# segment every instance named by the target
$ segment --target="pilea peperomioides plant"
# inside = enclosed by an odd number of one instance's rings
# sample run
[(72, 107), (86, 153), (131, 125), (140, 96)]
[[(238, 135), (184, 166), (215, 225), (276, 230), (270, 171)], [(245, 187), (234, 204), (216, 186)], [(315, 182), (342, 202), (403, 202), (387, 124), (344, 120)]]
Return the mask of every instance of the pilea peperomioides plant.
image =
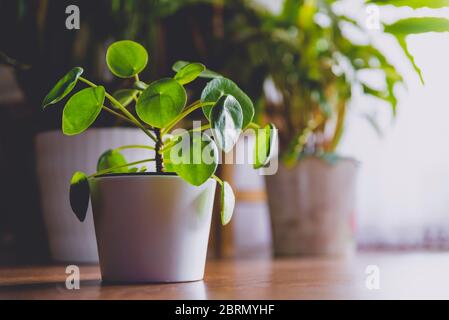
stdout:
[[(174, 77), (161, 79), (147, 84), (139, 79), (139, 74), (148, 64), (148, 54), (145, 48), (136, 42), (124, 40), (113, 43), (107, 50), (106, 61), (111, 72), (117, 77), (135, 79), (132, 88), (119, 90), (113, 94), (108, 93), (103, 86), (97, 85), (82, 77), (83, 68), (77, 67), (68, 72), (45, 97), (42, 105), (44, 109), (50, 105), (56, 104), (72, 92), (79, 81), (89, 86), (74, 94), (69, 98), (63, 110), (62, 123), (63, 134), (74, 135), (82, 133), (92, 125), (102, 110), (106, 111), (138, 127), (147, 135), (151, 142), (147, 145), (130, 145), (106, 151), (99, 158), (96, 173), (89, 175), (82, 172), (75, 172), (71, 180), (70, 193), (70, 201), (73, 211), (82, 222), (85, 218), (89, 201), (89, 179), (108, 174), (126, 174), (146, 171), (146, 167), (137, 168), (136, 165), (155, 162), (156, 174), (174, 173), (192, 185), (199, 186), (212, 177), (221, 185), (221, 219), (223, 226), (230, 221), (234, 209), (235, 199), (233, 192), (228, 183), (218, 178), (215, 174), (218, 164), (220, 151), (228, 152), (232, 149), (244, 129), (251, 128), (256, 130), (255, 168), (261, 168), (269, 162), (277, 140), (276, 129), (271, 124), (262, 129), (252, 121), (254, 114), (254, 108), (251, 99), (232, 81), (206, 68), (203, 64), (178, 61), (173, 65)], [(200, 99), (186, 106), (188, 98), (184, 86), (200, 77), (211, 79), (204, 88)], [(207, 120), (207, 124), (185, 130), (173, 129), (188, 115), (201, 107)], [(128, 163), (120, 151), (131, 148), (142, 148), (154, 151), (154, 157)], [(131, 110), (134, 105), (135, 113)], [(212, 134), (205, 134), (206, 130)]]

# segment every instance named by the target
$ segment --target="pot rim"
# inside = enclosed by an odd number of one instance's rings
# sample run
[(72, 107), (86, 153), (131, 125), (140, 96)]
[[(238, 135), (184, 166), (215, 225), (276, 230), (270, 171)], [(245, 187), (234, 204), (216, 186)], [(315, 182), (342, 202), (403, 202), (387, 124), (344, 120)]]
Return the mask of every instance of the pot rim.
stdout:
[[(336, 163), (343, 162), (350, 162), (358, 166), (361, 164), (361, 161), (353, 157), (349, 156), (344, 156), (338, 155), (338, 159)], [(297, 163), (301, 162), (302, 160), (311, 159), (316, 159), (322, 161), (331, 165), (334, 165), (326, 161), (322, 156), (314, 155), (306, 155), (299, 159), (298, 159)]]

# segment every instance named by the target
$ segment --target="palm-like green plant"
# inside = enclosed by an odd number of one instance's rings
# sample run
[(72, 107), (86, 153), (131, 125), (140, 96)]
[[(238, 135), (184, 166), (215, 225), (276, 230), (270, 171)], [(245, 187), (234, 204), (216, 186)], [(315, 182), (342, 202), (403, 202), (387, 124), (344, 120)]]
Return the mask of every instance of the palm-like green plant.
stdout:
[[(364, 93), (388, 102), (394, 115), (397, 107), (396, 86), (403, 84), (403, 77), (385, 55), (371, 43), (364, 45), (357, 44), (343, 33), (344, 24), (350, 24), (369, 38), (366, 29), (356, 21), (345, 15), (338, 14), (334, 7), (340, 0), (285, 0), (280, 14), (263, 13), (264, 25), (259, 31), (257, 46), (264, 45), (258, 58), (267, 66), (267, 72), (282, 97), (275, 102), (268, 98), (265, 104), (265, 113), (280, 128), (281, 150), (283, 157), (287, 164), (294, 164), (301, 155), (311, 153), (315, 155), (334, 154), (343, 133), (348, 102), (356, 85), (362, 88)], [(406, 40), (408, 35), (432, 32), (449, 32), (449, 20), (435, 17), (412, 17), (383, 25), (383, 32), (394, 36), (423, 82), (422, 74), (407, 46)], [(449, 6), (449, 0), (369, 0), (364, 4), (389, 5), (400, 7), (421, 8), (425, 7), (438, 8)], [(373, 87), (363, 81), (361, 73), (372, 70), (382, 71), (384, 86), (381, 90)]]

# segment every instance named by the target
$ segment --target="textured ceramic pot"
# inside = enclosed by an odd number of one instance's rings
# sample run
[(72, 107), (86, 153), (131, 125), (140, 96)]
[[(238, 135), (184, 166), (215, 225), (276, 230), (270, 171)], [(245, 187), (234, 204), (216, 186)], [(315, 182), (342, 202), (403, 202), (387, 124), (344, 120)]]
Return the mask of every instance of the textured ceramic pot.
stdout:
[[(79, 170), (88, 173), (96, 172), (96, 166), (99, 156), (106, 150), (129, 144), (146, 144), (151, 143), (147, 136), (138, 129), (130, 128), (98, 128), (88, 130), (82, 134), (70, 137), (57, 130), (40, 133), (35, 137), (36, 166), (41, 200), (41, 204), (49, 242), (52, 260), (61, 262), (84, 263), (93, 263), (98, 262), (98, 256), (92, 215), (89, 207), (85, 222), (81, 224), (72, 211), (69, 204), (69, 185), (72, 173)], [(126, 151), (125, 155), (128, 161), (134, 161), (152, 157), (153, 151), (138, 149)], [(149, 164), (148, 169), (153, 169)]]
[(354, 232), (355, 188), (357, 168), (357, 162), (351, 159), (342, 159), (335, 164), (331, 164), (319, 158), (310, 157), (302, 159), (292, 170), (280, 165), (275, 175), (265, 177), (272, 226), (273, 240), (273, 248), (275, 256), (290, 256), (313, 255), (344, 256), (350, 255), (355, 249)]
[(136, 174), (134, 175), (109, 175), (95, 178), (90, 181), (91, 198), (101, 271), (103, 281), (120, 282), (172, 282), (203, 280), (216, 183), (212, 178), (199, 187), (192, 186), (177, 176), (171, 175)]

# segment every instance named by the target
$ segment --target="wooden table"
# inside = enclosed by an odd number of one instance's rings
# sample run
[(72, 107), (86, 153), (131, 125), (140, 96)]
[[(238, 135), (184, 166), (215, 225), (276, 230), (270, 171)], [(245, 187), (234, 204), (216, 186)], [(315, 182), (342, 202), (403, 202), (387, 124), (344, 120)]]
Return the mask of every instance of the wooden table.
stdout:
[[(205, 280), (197, 282), (168, 284), (122, 285), (102, 284), (98, 266), (86, 265), (80, 266), (82, 282), (80, 290), (68, 290), (65, 286), (65, 266), (61, 265), (37, 267), (0, 268), (0, 299), (238, 299), (394, 299), (422, 298), (449, 299), (449, 253), (379, 253), (371, 254), (363, 253), (348, 259), (325, 259), (321, 258), (285, 259), (238, 260), (208, 261)], [(379, 271), (380, 289), (368, 289), (366, 284), (372, 287), (376, 283), (371, 276)]]

